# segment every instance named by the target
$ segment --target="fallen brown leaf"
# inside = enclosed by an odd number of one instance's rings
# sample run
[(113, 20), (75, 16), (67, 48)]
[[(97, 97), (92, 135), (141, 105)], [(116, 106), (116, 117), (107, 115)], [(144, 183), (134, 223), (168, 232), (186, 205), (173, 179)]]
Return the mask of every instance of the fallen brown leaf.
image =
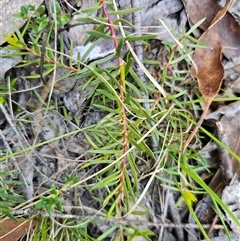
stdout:
[[(219, 40), (222, 48), (222, 52), (226, 58), (231, 59), (235, 56), (239, 56), (240, 52), (240, 28), (234, 17), (228, 11), (222, 16), (221, 23), (214, 27), (219, 28), (214, 31), (217, 31), (219, 35)], [(199, 1), (195, 0), (183, 0), (187, 12), (189, 17), (190, 21), (194, 24), (201, 20), (201, 19), (206, 18), (204, 22), (199, 26), (203, 30), (207, 30), (211, 26), (213, 26), (214, 22), (219, 20), (217, 15), (223, 10), (217, 1), (211, 0), (203, 0)], [(232, 1), (228, 1), (228, 6), (226, 9), (227, 1), (224, 8), (226, 10), (227, 10)]]
[(239, 24), (232, 15), (228, 12), (226, 14), (219, 24), (218, 23), (217, 29), (219, 36), (219, 40), (222, 48), (222, 52), (224, 56), (228, 59), (232, 59), (237, 56), (237, 58), (240, 54), (240, 26)]
[[(221, 86), (224, 75), (224, 68), (221, 60), (223, 52), (228, 58), (233, 58), (238, 53), (240, 46), (240, 42), (239, 38), (240, 34), (240, 28), (239, 24), (235, 21), (234, 17), (229, 13), (227, 11), (231, 3), (231, 0), (227, 0), (225, 6), (216, 15), (208, 29), (203, 33), (199, 39), (202, 42), (206, 44), (206, 48), (196, 48), (193, 58), (193, 64), (191, 70), (192, 76), (197, 78), (200, 91), (204, 98), (206, 102), (206, 106), (198, 122), (193, 131), (185, 143), (183, 147), (182, 152), (184, 152), (195, 135), (202, 123), (204, 119), (213, 100), (217, 94)], [(212, 18), (212, 14), (213, 10), (208, 10), (211, 14), (207, 14)], [(209, 2), (208, 6), (212, 6), (210, 4), (211, 1), (207, 1)], [(186, 5), (190, 4), (187, 0)], [(196, 7), (199, 9), (200, 6)]]
[(223, 42), (225, 42), (225, 38), (221, 32), (224, 32), (223, 27), (226, 21), (225, 18), (226, 14), (232, 0), (227, 0), (225, 7), (219, 11), (215, 18), (213, 19), (212, 23), (209, 28), (205, 31), (199, 39), (202, 42), (206, 44), (206, 48), (197, 48), (194, 53), (193, 60), (194, 64), (192, 65), (191, 72), (193, 76), (197, 78), (200, 91), (207, 103), (213, 100), (217, 94), (221, 86), (222, 80), (224, 76), (224, 68), (221, 60), (222, 56)]
[(9, 219), (5, 219), (2, 221), (0, 221), (0, 226), (3, 230), (4, 231), (0, 231), (0, 241), (16, 241), (18, 240), (25, 235), (27, 231), (30, 227), (34, 227), (37, 223), (37, 220), (27, 221), (29, 220), (22, 220), (16, 221)]
[(184, 4), (185, 4), (185, 8), (188, 14), (190, 21), (194, 24), (200, 21), (201, 19), (206, 18), (205, 20), (199, 27), (204, 30), (207, 30), (210, 25), (217, 14), (221, 9), (221, 6), (216, 2), (218, 1), (204, 0), (200, 0), (202, 1), (196, 0), (183, 0)]

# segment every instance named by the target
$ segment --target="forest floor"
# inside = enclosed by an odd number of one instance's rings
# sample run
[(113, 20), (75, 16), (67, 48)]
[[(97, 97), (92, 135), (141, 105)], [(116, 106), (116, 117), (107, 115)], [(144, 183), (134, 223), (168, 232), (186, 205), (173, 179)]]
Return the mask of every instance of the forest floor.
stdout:
[(213, 241), (240, 240), (240, 184), (238, 180), (240, 173), (240, 28), (240, 2), (203, 0), (199, 4), (186, 0), (150, 0), (76, 1), (72, 0), (44, 1), (29, 0), (13, 5), (4, 0), (1, 7), (3, 15), (0, 19), (0, 146), (0, 201), (1, 225), (0, 240), (127, 240), (140, 241), (151, 240), (164, 241), (209, 240)]

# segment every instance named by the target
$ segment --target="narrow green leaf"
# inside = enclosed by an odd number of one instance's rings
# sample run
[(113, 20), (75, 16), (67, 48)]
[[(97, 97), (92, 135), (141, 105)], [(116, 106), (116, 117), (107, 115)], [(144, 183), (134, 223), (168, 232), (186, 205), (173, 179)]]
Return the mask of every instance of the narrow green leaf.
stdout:
[(84, 133), (85, 136), (88, 142), (93, 148), (98, 149), (98, 147), (92, 140), (90, 136), (86, 133)]
[(181, 56), (177, 58), (175, 58), (171, 61), (168, 63), (171, 65), (173, 65), (182, 61), (183, 60), (189, 61), (187, 60), (189, 60), (188, 56), (193, 54), (194, 51), (192, 51), (192, 52), (179, 55)]
[[(108, 211), (106, 218), (108, 220), (112, 214), (114, 210), (115, 208), (117, 212), (118, 207), (118, 204), (120, 200), (119, 201), (119, 197), (115, 199), (115, 200)], [(114, 191), (117, 193), (118, 189), (119, 191), (119, 185)]]
[(190, 28), (191, 29), (187, 31), (185, 35), (189, 35), (195, 31), (206, 19), (207, 18), (204, 18), (200, 20)]
[(217, 202), (225, 212), (227, 212), (232, 219), (236, 224), (240, 226), (240, 222), (228, 207), (225, 203), (223, 203), (219, 196), (210, 188), (209, 188), (201, 178), (202, 177), (199, 177), (197, 173), (193, 172), (194, 171), (187, 168), (187, 167), (181, 164), (180, 164), (182, 169), (186, 172), (187, 176), (188, 175), (200, 185), (203, 189), (207, 191), (211, 198)]
[(110, 154), (115, 155), (120, 155), (122, 154), (122, 150), (108, 150), (102, 149), (98, 149), (96, 150), (89, 150), (88, 153), (91, 154), (102, 154), (106, 155)]
[(113, 39), (113, 37), (109, 35), (105, 34), (104, 33), (92, 30), (93, 31), (86, 31), (86, 33), (90, 34), (92, 36), (99, 37), (97, 38), (109, 39)]
[(211, 241), (210, 240), (207, 234), (198, 218), (193, 209), (191, 203), (190, 205), (189, 201), (185, 195), (179, 184), (177, 184), (180, 192), (181, 193), (184, 200), (190, 212), (197, 224), (203, 235), (207, 241)]
[[(128, 172), (125, 168), (124, 171), (124, 192), (129, 193), (129, 195), (129, 196), (128, 196), (125, 196), (125, 203), (128, 207), (129, 205), (128, 211), (130, 207), (130, 204), (129, 197), (130, 196), (133, 197), (133, 198), (135, 202), (135, 193), (133, 189), (132, 183), (129, 176)], [(136, 185), (137, 186), (138, 186), (137, 182)], [(136, 173), (135, 174), (136, 176)], [(135, 186), (135, 183), (134, 184)]]
[[(115, 195), (117, 196), (118, 194), (119, 189), (121, 184), (119, 184), (115, 189), (111, 191), (109, 195), (104, 199), (103, 205), (105, 205), (109, 204), (111, 198)], [(117, 199), (117, 197), (112, 205), (113, 207), (115, 204)], [(107, 217), (109, 214), (108, 212), (108, 214)]]
[(112, 237), (113, 236), (113, 232), (118, 229), (118, 226), (120, 225), (115, 225), (110, 228), (97, 238), (98, 241), (105, 240), (107, 239), (105, 238)]
[(139, 7), (138, 7), (126, 9), (121, 10), (109, 11), (109, 14), (114, 15), (120, 14), (118, 15), (128, 14), (139, 11), (145, 8), (147, 6), (141, 6)]
[(80, 10), (81, 13), (87, 13), (92, 14), (93, 12), (98, 10), (101, 9), (101, 5), (96, 5), (94, 6), (93, 6), (86, 8)]
[(144, 91), (145, 94), (148, 95), (148, 92), (145, 85), (143, 84), (145, 83), (142, 83), (138, 76), (136, 74), (131, 67), (129, 70), (129, 72), (133, 78), (137, 83), (137, 84), (140, 88), (143, 92)]
[(127, 36), (126, 39), (128, 41), (142, 41), (154, 39), (158, 36), (155, 34), (151, 34), (153, 35), (147, 35), (137, 36), (131, 35), (133, 36)]

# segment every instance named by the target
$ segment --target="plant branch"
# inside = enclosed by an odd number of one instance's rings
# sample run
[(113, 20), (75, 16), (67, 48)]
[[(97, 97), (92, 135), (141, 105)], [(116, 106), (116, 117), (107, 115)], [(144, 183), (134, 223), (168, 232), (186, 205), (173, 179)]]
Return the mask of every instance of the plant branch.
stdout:
[[(122, 159), (121, 166), (121, 170), (120, 183), (118, 193), (118, 204), (120, 218), (122, 215), (122, 197), (124, 190), (124, 176), (127, 157), (125, 154)], [(121, 104), (121, 114), (122, 120), (123, 140), (123, 154), (127, 152), (128, 148), (127, 127), (127, 123), (126, 112), (124, 107), (125, 106)], [(119, 82), (121, 87), (120, 90), (120, 98), (123, 104), (124, 100), (125, 81), (124, 68), (124, 64), (122, 59), (119, 55), (117, 58), (118, 64), (118, 68), (120, 72)], [(101, 3), (103, 12), (109, 24), (109, 29), (113, 38), (115, 48), (117, 51), (118, 45), (118, 41), (116, 33), (109, 15), (106, 4), (104, 0), (102, 0)], [(123, 235), (122, 230), (120, 227), (119, 233), (122, 240), (123, 240)]]

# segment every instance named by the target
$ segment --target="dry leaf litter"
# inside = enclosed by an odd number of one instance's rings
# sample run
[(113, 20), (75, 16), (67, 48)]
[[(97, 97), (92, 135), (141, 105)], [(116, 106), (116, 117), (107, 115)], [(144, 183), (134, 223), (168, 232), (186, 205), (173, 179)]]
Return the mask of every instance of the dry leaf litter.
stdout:
[[(15, 69), (13, 68), (22, 60), (17, 57), (0, 58), (0, 74), (1, 84), (7, 83), (7, 78), (13, 71), (17, 78), (17, 93), (12, 95), (12, 101), (23, 109), (20, 116), (15, 116), (15, 111), (8, 107), (0, 109), (0, 150), (14, 148), (19, 149), (26, 148), (41, 141), (46, 141), (78, 129), (73, 120), (77, 118), (83, 127), (100, 122), (106, 114), (92, 106), (89, 97), (93, 90), (92, 86), (82, 90), (77, 89), (79, 85), (85, 84), (86, 80), (76, 80), (73, 76), (58, 81), (54, 86), (53, 96), (58, 104), (60, 100), (69, 112), (70, 120), (66, 120), (58, 111), (58, 105), (51, 111), (41, 112), (42, 107), (31, 90), (36, 89), (44, 96), (44, 90), (38, 81), (29, 81), (25, 77), (36, 71), (36, 67)], [(64, 137), (32, 151), (25, 156), (11, 158), (5, 163), (1, 163), (1, 167), (15, 168), (20, 171), (19, 179), (26, 184), (21, 190), (24, 197), (28, 200), (48, 189), (53, 182), (59, 188), (66, 182), (66, 175), (77, 175), (81, 180), (97, 171), (95, 167), (87, 169), (80, 169), (91, 156), (85, 153), (90, 149), (90, 145), (83, 133), (79, 133), (68, 137)], [(172, 29), (179, 31), (187, 24), (187, 17), (183, 3), (179, 0), (170, 1), (166, 0), (158, 1), (149, 1), (145, 0), (140, 3), (148, 7), (140, 11), (141, 27), (141, 33), (157, 33), (156, 40), (150, 41), (151, 51), (144, 51), (144, 59), (153, 59), (161, 61), (165, 52), (161, 40), (171, 41), (172, 38), (158, 20), (164, 18)], [(152, 229), (164, 240), (199, 240), (200, 233), (192, 228), (188, 229), (197, 236), (189, 234), (187, 238), (183, 228), (174, 229), (170, 228), (161, 229), (152, 225), (146, 225), (145, 221), (161, 221), (163, 217), (166, 222), (171, 220), (176, 224), (181, 224), (184, 214), (175, 209), (177, 194), (169, 190), (159, 189), (159, 181), (150, 187), (149, 193), (142, 201), (143, 206), (151, 210), (150, 214), (136, 218), (136, 215), (127, 217), (128, 224), (137, 220), (139, 228)], [(209, 186), (220, 195), (223, 189), (222, 199), (236, 215), (239, 219), (240, 206), (239, 201), (240, 185), (236, 176), (240, 175), (240, 168), (237, 162), (220, 147), (212, 142), (202, 146), (200, 151), (210, 165), (219, 168)], [(240, 154), (240, 144), (239, 140), (240, 132), (239, 119), (240, 113), (238, 101), (227, 105), (223, 105), (205, 117), (205, 122), (211, 124), (217, 137), (228, 147)], [(69, 191), (62, 198), (65, 213), (76, 215), (95, 215), (100, 208), (99, 204), (94, 200), (92, 196), (104, 197), (106, 194), (99, 192), (91, 193), (86, 187), (88, 183)], [(234, 56), (223, 60), (224, 72), (224, 86), (228, 90), (222, 95), (240, 94), (239, 59)], [(80, 25), (70, 29), (67, 35), (75, 44), (73, 58), (77, 59), (78, 53), (84, 55), (94, 42), (83, 45), (88, 36), (85, 32), (86, 26)], [(85, 57), (89, 60), (100, 59), (114, 52), (113, 42), (105, 40), (100, 43)], [(199, 211), (199, 217), (202, 223), (212, 221), (212, 205), (209, 197), (205, 197), (196, 205), (196, 212)], [(101, 221), (89, 232), (96, 237), (111, 227), (114, 223)], [(235, 226), (230, 217), (226, 217), (232, 230), (232, 240), (239, 240), (239, 227)], [(55, 72), (48, 76), (49, 80), (59, 79), (66, 74), (66, 69), (58, 67)], [(239, 19), (239, 4), (236, 0), (231, 6), (230, 11), (237, 20)], [(166, 205), (165, 209), (159, 203), (154, 200), (159, 198), (158, 192), (164, 192), (168, 197), (167, 202), (161, 204)], [(117, 2), (120, 9), (130, 8), (130, 1), (119, 0)], [(82, 1), (81, 10), (94, 5), (96, 1)], [(27, 117), (33, 123), (34, 131), (29, 123), (21, 123), (21, 118)], [(152, 74), (158, 75), (159, 68), (147, 66)], [(227, 237), (223, 235), (216, 238), (212, 237), (211, 240), (223, 241)], [(30, 107), (37, 108), (35, 114), (26, 110)], [(236, 180), (226, 187), (225, 181), (229, 182), (234, 176)], [(216, 152), (219, 159), (220, 165), (212, 162), (216, 157)], [(216, 183), (223, 179), (221, 188), (217, 188)], [(87, 25), (88, 30), (94, 29), (97, 25), (93, 24), (91, 26)], [(72, 19), (71, 24), (76, 24), (77, 14)], [(126, 19), (131, 21), (131, 15), (125, 15)], [(184, 4), (188, 7), (189, 1), (184, 0)], [(0, 55), (4, 54), (6, 50), (2, 49)], [(115, 65), (114, 61), (107, 66)], [(5, 29), (10, 33), (13, 29)], [(10, 3), (3, 1), (5, 6)], [(92, 16), (97, 17), (97, 11)], [(133, 240), (147, 240), (139, 238)], [(190, 223), (194, 221), (189, 217)], [(161, 214), (164, 209), (166, 214)], [(126, 54), (129, 49), (125, 48)], [(21, 27), (22, 23), (17, 26)]]

